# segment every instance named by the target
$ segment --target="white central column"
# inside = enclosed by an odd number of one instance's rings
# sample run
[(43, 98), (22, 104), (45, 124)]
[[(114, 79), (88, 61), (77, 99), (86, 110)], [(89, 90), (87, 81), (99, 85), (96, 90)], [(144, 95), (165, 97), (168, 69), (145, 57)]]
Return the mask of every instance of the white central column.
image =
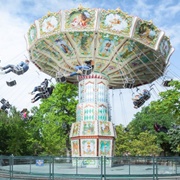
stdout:
[[(77, 157), (90, 157), (109, 156), (113, 156), (114, 140), (114, 129), (109, 117), (109, 113), (108, 92), (109, 88), (108, 87), (108, 79), (102, 75), (93, 73), (91, 75), (83, 76), (79, 76), (79, 102), (77, 106), (76, 113), (76, 123), (73, 123), (71, 130), (71, 138), (72, 156)], [(97, 161), (90, 160), (89, 165), (86, 160), (86, 166), (91, 166), (98, 167)]]

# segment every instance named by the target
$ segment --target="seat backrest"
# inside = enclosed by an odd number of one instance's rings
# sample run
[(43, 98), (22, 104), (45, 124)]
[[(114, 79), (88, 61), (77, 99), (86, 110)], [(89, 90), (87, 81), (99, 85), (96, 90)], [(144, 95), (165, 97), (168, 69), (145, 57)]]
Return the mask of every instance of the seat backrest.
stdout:
[(147, 101), (150, 97), (150, 95), (145, 95), (143, 96), (144, 100), (146, 100)]
[(138, 103), (136, 105), (137, 107), (141, 107), (145, 102), (144, 98), (141, 98), (135, 102)]
[(43, 92), (47, 90), (48, 89), (44, 86), (38, 86), (37, 89), (39, 92)]

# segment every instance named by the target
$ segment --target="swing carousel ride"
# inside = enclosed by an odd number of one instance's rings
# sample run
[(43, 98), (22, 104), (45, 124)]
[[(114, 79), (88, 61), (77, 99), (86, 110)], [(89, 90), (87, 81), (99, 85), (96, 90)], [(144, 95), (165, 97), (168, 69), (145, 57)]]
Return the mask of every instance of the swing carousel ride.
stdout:
[[(30, 26), (26, 36), (27, 46), (30, 56), (30, 60), (43, 72), (55, 78), (58, 76), (62, 77), (66, 74), (73, 73), (75, 65), (82, 65), (86, 60), (94, 60), (94, 66), (90, 72), (83, 71), (83, 74), (65, 78), (68, 83), (78, 84), (79, 90), (79, 102), (76, 109), (76, 122), (72, 125), (70, 137), (71, 138), (72, 156), (85, 157), (113, 156), (115, 133), (113, 125), (110, 119), (109, 111), (108, 90), (111, 89), (132, 88), (151, 83), (163, 75), (169, 63), (169, 59), (174, 50), (171, 45), (170, 40), (167, 36), (150, 21), (145, 21), (137, 17), (131, 16), (123, 12), (119, 9), (114, 10), (94, 9), (85, 8), (80, 6), (76, 9), (67, 10), (56, 12), (50, 12)], [(79, 164), (87, 166), (98, 166), (98, 162), (92, 159), (88, 160), (82, 160)]]

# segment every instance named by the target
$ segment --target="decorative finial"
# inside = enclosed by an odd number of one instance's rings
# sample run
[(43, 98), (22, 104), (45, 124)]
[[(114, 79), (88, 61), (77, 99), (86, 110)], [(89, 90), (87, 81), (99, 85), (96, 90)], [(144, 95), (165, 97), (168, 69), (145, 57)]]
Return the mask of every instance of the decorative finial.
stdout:
[(153, 22), (151, 19), (149, 22), (150, 25), (154, 23)]
[(49, 12), (48, 10), (47, 16), (49, 17), (51, 14), (50, 10)]
[(119, 7), (115, 10), (118, 12), (122, 11), (121, 10)]
[(80, 4), (78, 7), (79, 10), (82, 10), (83, 8), (84, 7)]

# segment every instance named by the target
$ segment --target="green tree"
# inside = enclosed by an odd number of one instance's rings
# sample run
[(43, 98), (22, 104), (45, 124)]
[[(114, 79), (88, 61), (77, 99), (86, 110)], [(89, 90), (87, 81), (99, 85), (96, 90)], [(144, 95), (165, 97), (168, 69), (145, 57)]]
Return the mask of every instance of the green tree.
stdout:
[(150, 107), (152, 112), (156, 112), (162, 114), (171, 114), (171, 119), (175, 120), (176, 124), (180, 124), (180, 90), (180, 81), (173, 81), (169, 83), (171, 87), (171, 89), (167, 90), (167, 91), (159, 93), (160, 97), (161, 97), (160, 99), (151, 103)]
[(32, 137), (28, 140), (32, 143), (32, 147), (38, 147), (39, 151), (41, 151), (41, 154), (62, 155), (69, 154), (70, 148), (70, 139), (69, 139), (71, 124), (76, 121), (76, 116), (77, 94), (78, 96), (77, 86), (67, 83), (65, 84), (57, 84), (53, 93), (48, 99), (43, 100), (41, 105), (39, 109), (34, 109), (33, 121), (32, 119), (31, 124), (33, 131), (30, 133)]
[(0, 141), (1, 147), (0, 145), (0, 150), (1, 154), (8, 155), (12, 154), (17, 155), (26, 155), (31, 154), (29, 147), (29, 143), (27, 141), (28, 135), (26, 127), (27, 126), (25, 122), (21, 119), (20, 114), (16, 109), (15, 107), (12, 107), (9, 113), (10, 114), (8, 114), (1, 112), (0, 114), (1, 118), (0, 125), (0, 135), (1, 133)]
[(130, 129), (126, 128), (125, 128), (121, 125), (117, 126), (116, 125), (117, 139), (116, 137), (115, 154), (117, 156), (122, 156), (122, 155), (130, 153), (133, 156), (141, 155), (142, 156), (156, 155), (160, 153), (162, 150), (158, 144), (157, 143), (157, 136), (147, 131), (143, 132), (142, 131), (137, 135), (135, 137), (133, 130), (135, 128), (131, 127)]
[(136, 137), (134, 136), (133, 135), (132, 131), (128, 130), (130, 129), (125, 128), (121, 125), (117, 125), (119, 126), (116, 126), (116, 132), (117, 136), (115, 142), (115, 156), (121, 156), (128, 153), (129, 151), (130, 153), (131, 145), (132, 140)]
[(129, 151), (131, 155), (136, 156), (136, 155), (145, 156), (158, 155), (162, 150), (157, 144), (157, 140), (156, 142), (157, 136), (152, 134), (147, 131), (144, 132), (141, 132), (131, 143), (131, 147), (130, 151)]
[(168, 133), (169, 139), (170, 145), (171, 143), (171, 148), (173, 152), (180, 153), (180, 126), (176, 126), (172, 127), (171, 129), (169, 129)]
[(145, 131), (148, 131), (149, 133), (154, 135), (157, 136), (156, 142), (158, 147), (159, 145), (163, 150), (162, 152), (164, 156), (172, 154), (172, 150), (170, 148), (169, 137), (166, 133), (162, 132), (158, 133), (154, 130), (154, 124), (157, 123), (168, 128), (168, 129), (170, 128), (173, 121), (174, 120), (170, 121), (171, 118), (172, 120), (172, 115), (170, 114), (161, 113), (154, 111), (148, 106), (142, 108), (141, 112), (136, 113), (134, 117), (136, 117), (129, 123), (128, 128), (133, 132), (134, 136), (138, 136), (141, 133)]
[(7, 139), (9, 139), (8, 128), (6, 125), (7, 118), (9, 117), (7, 115), (4, 111), (0, 111), (0, 154), (4, 154), (5, 156), (6, 152), (6, 149), (8, 145)]

